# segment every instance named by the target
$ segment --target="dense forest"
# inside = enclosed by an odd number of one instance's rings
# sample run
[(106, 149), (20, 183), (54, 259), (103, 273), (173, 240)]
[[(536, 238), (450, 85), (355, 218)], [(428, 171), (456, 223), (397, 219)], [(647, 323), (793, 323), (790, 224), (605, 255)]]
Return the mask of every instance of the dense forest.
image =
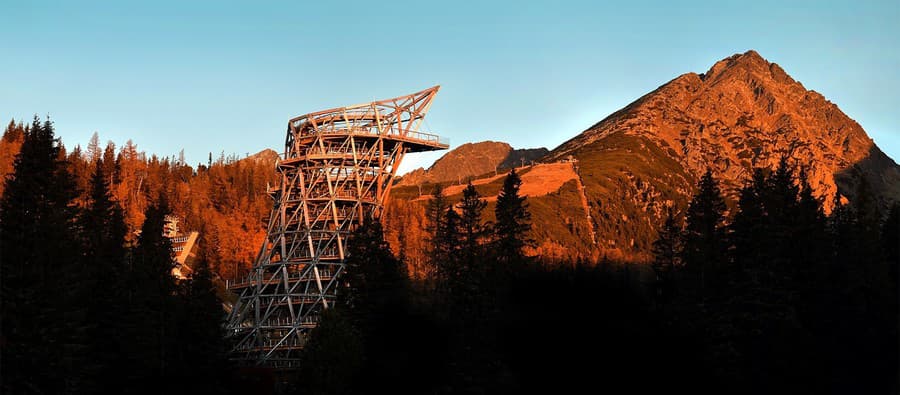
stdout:
[[(96, 132), (84, 149), (79, 145), (69, 150), (59, 141), (60, 156), (75, 185), (73, 205), (83, 209), (90, 200), (90, 182), (97, 162), (101, 162), (111, 197), (122, 208), (127, 229), (126, 241), (133, 244), (145, 218), (145, 211), (163, 195), (169, 203), (171, 213), (179, 217), (183, 228), (199, 232), (203, 240), (200, 244), (202, 255), (206, 256), (212, 271), (223, 278), (234, 278), (250, 269), (264, 237), (264, 222), (271, 208), (271, 199), (266, 193), (266, 186), (277, 184), (273, 165), (275, 152), (265, 151), (259, 155), (242, 159), (232, 155), (219, 154), (215, 160), (211, 152), (207, 164), (197, 164), (195, 168), (186, 164), (183, 155), (161, 158), (138, 150), (137, 145), (130, 140), (118, 148), (111, 140), (103, 146)], [(12, 174), (14, 160), (28, 131), (35, 126), (10, 121), (0, 141), (0, 177)], [(0, 196), (5, 188), (0, 185)]]
[[(131, 194), (120, 201), (113, 192), (116, 185), (110, 178), (134, 170), (124, 154), (119, 162), (97, 155), (87, 172), (87, 184), (80, 187), (76, 169), (79, 163), (67, 161), (75, 154), (66, 154), (49, 120), (41, 122), (37, 118), (27, 127), (13, 125), (4, 136), (4, 143), (18, 142), (19, 148), (11, 173), (7, 176), (0, 206), (0, 283), (2, 299), (2, 389), (3, 394), (126, 393), (169, 393), (214, 391), (227, 376), (221, 323), (223, 313), (206, 259), (200, 258), (191, 279), (177, 282), (172, 275), (171, 241), (163, 235), (164, 218), (170, 211), (165, 193), (136, 201)], [(140, 220), (137, 233), (129, 231), (128, 221)], [(133, 213), (137, 204), (143, 205), (138, 219)], [(172, 165), (151, 159), (153, 165), (163, 167)], [(123, 208), (122, 200), (129, 201), (131, 212)], [(114, 166), (124, 169), (107, 173)]]
[[(352, 233), (339, 308), (329, 309), (311, 335), (300, 370), (275, 380), (269, 373), (230, 365), (221, 324), (224, 316), (212, 273), (228, 276), (249, 266), (262, 236), (261, 221), (269, 212), (265, 185), (274, 181), (269, 162), (224, 157), (193, 169), (180, 158), (147, 157), (129, 142), (119, 149), (96, 138), (85, 148), (64, 149), (50, 121), (35, 120), (28, 125), (11, 122), (0, 142), (0, 169), (6, 176), (0, 201), (1, 393), (274, 393), (331, 394), (374, 393), (560, 393), (564, 392), (819, 393), (896, 393), (898, 389), (898, 267), (900, 263), (900, 204), (882, 212), (863, 183), (850, 205), (840, 205), (827, 217), (812, 194), (803, 169), (792, 169), (784, 159), (776, 169), (758, 169), (742, 190), (736, 207), (728, 211), (712, 172), (704, 174), (689, 205), (672, 209), (654, 247), (655, 260), (651, 266), (609, 262), (539, 262), (524, 255), (531, 223), (528, 200), (519, 194), (520, 178), (513, 170), (506, 177), (489, 214), (485, 198), (470, 184), (457, 202), (449, 199), (437, 185), (426, 209), (427, 258), (420, 276), (409, 275), (403, 252), (391, 251), (379, 221), (369, 218)], [(162, 236), (164, 215), (174, 212), (203, 234), (199, 262), (191, 279), (173, 279), (169, 240)], [(239, 230), (258, 239), (230, 239)]]

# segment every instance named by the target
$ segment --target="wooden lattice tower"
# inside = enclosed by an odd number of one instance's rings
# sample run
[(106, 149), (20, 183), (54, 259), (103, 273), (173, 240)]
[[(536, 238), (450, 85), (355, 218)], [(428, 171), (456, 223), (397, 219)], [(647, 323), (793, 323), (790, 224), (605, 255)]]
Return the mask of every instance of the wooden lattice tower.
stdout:
[(288, 121), (284, 158), (276, 165), (281, 177), (280, 187), (270, 190), (274, 204), (268, 223), (267, 235), (251, 273), (244, 278), (227, 284), (239, 296), (232, 309), (227, 325), (229, 335), (234, 342), (233, 357), (245, 363), (280, 368), (295, 368), (309, 331), (317, 325), (322, 310), (333, 306), (340, 278), (345, 269), (344, 261), (348, 234), (368, 214), (378, 217), (382, 214), (396, 170), (405, 153), (446, 149), (449, 145), (438, 136), (418, 131), (439, 85), (410, 95), (359, 105), (314, 112)]

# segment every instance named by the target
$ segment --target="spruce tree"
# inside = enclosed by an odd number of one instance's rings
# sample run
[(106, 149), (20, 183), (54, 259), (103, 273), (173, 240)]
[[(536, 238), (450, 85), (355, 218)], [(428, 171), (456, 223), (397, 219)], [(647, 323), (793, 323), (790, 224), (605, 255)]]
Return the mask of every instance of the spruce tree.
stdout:
[[(448, 286), (451, 296), (451, 309), (458, 309), (457, 313), (470, 314), (477, 314), (477, 304), (480, 300), (485, 277), (489, 272), (489, 262), (483, 259), (485, 254), (482, 244), (487, 228), (482, 222), (482, 216), (486, 203), (481, 197), (473, 185), (469, 183), (463, 191), (463, 195), (457, 206), (459, 210), (458, 231), (459, 240), (458, 257), (451, 262), (453, 266), (449, 273)], [(448, 224), (452, 223), (451, 215), (448, 210)]]
[(405, 267), (394, 256), (384, 238), (383, 228), (380, 222), (367, 215), (360, 226), (353, 231), (348, 239), (347, 258), (349, 289), (347, 300), (353, 316), (363, 328), (372, 326), (379, 316), (390, 310), (405, 310), (408, 274)]
[(84, 256), (85, 294), (78, 297), (86, 304), (89, 329), (89, 348), (94, 360), (91, 374), (97, 386), (95, 390), (116, 388), (118, 375), (107, 377), (109, 372), (119, 369), (118, 363), (121, 339), (118, 335), (121, 325), (121, 315), (125, 310), (123, 298), (125, 294), (125, 265), (126, 251), (124, 246), (126, 229), (123, 213), (120, 207), (112, 200), (102, 163), (98, 158), (90, 181), (89, 200), (78, 221), (81, 228), (81, 245)]
[(48, 393), (68, 393), (84, 391), (85, 385), (86, 345), (84, 329), (85, 321), (84, 310), (76, 296), (81, 294), (82, 280), (78, 257), (77, 230), (73, 223), (77, 213), (72, 201), (78, 195), (73, 178), (67, 170), (60, 142), (56, 139), (53, 126), (49, 119), (42, 123), (35, 117), (15, 161), (13, 175), (6, 180), (5, 190), (0, 206), (0, 284), (2, 288), (1, 316), (4, 345), (2, 349), (3, 370), (1, 391), (5, 393), (41, 392)]
[(124, 353), (128, 356), (129, 387), (136, 391), (149, 392), (168, 391), (174, 383), (168, 382), (163, 379), (171, 375), (177, 367), (173, 362), (178, 344), (176, 305), (176, 297), (177, 285), (171, 273), (174, 264), (171, 254), (171, 241), (163, 235), (165, 218), (169, 211), (166, 199), (162, 194), (156, 203), (148, 207), (143, 225), (135, 248), (127, 282), (128, 288), (128, 309), (123, 317), (129, 326), (123, 330), (128, 342), (128, 350)]
[(797, 303), (798, 314), (811, 320), (816, 320), (823, 312), (823, 297), (826, 290), (824, 286), (828, 281), (827, 275), (831, 244), (827, 230), (827, 222), (824, 213), (821, 200), (815, 197), (806, 171), (801, 169), (798, 180), (800, 189), (796, 206), (796, 212), (791, 219), (794, 223), (794, 237), (788, 242), (795, 246), (790, 250), (794, 268), (794, 288), (798, 294)]
[(884, 377), (897, 377), (897, 325), (896, 294), (891, 285), (890, 270), (881, 253), (881, 225), (878, 207), (867, 181), (859, 174), (857, 189), (849, 205), (837, 205), (830, 218), (830, 223), (834, 252), (831, 264), (829, 302), (825, 325), (827, 340), (830, 345), (831, 369), (838, 373), (831, 377), (832, 385), (837, 391), (886, 392)]
[(787, 162), (786, 155), (780, 161), (778, 166), (767, 179), (763, 202), (765, 214), (765, 227), (763, 248), (768, 254), (760, 263), (764, 279), (763, 285), (773, 291), (779, 301), (790, 300), (794, 292), (793, 285), (793, 280), (796, 274), (797, 262), (800, 258), (798, 245), (802, 242), (798, 237), (799, 222), (798, 199), (799, 190), (794, 181), (793, 173)]
[(656, 276), (656, 302), (661, 305), (671, 296), (672, 282), (672, 274), (675, 268), (679, 265), (681, 249), (681, 228), (677, 221), (674, 210), (670, 208), (667, 212), (663, 226), (660, 230), (657, 240), (653, 243), (652, 250), (654, 257), (652, 267)]
[(482, 221), (483, 211), (487, 204), (482, 198), (474, 186), (470, 182), (463, 191), (463, 197), (458, 205), (460, 212), (460, 228), (462, 239), (462, 254), (464, 259), (470, 260), (469, 264), (475, 264), (471, 260), (481, 253), (481, 244), (486, 234), (485, 230), (488, 228)]
[(437, 268), (442, 260), (447, 259), (447, 252), (439, 242), (443, 232), (445, 223), (445, 218), (449, 205), (443, 193), (443, 187), (439, 184), (435, 184), (426, 208), (426, 219), (425, 224), (426, 240), (429, 245), (428, 251), (429, 255), (429, 260), (435, 274), (438, 272)]
[(521, 265), (524, 261), (524, 254), (522, 249), (532, 241), (528, 239), (528, 233), (531, 229), (530, 214), (527, 209), (526, 197), (518, 195), (522, 181), (513, 168), (504, 180), (503, 187), (498, 195), (495, 210), (496, 221), (493, 228), (494, 234), (494, 253), (498, 258), (499, 263), (509, 265)]
[(374, 392), (382, 392), (398, 388), (398, 383), (404, 380), (403, 367), (395, 363), (385, 364), (384, 361), (396, 361), (401, 364), (404, 360), (403, 353), (408, 350), (396, 334), (403, 332), (402, 326), (408, 311), (408, 277), (405, 266), (394, 257), (389, 245), (385, 240), (382, 225), (368, 214), (360, 226), (353, 231), (348, 239), (347, 256), (348, 279), (349, 283), (346, 306), (337, 306), (338, 309), (348, 308), (348, 316), (362, 339), (365, 364), (361, 382), (365, 383), (364, 390)]
[(441, 253), (437, 256), (436, 269), (438, 282), (440, 287), (446, 288), (451, 279), (459, 275), (460, 265), (460, 253), (462, 246), (462, 235), (460, 225), (461, 220), (460, 216), (453, 207), (448, 207), (445, 211), (443, 216), (444, 218), (432, 247)]
[(724, 220), (725, 202), (721, 195), (717, 181), (713, 177), (709, 168), (699, 181), (698, 190), (689, 205), (686, 215), (686, 222), (683, 254), (684, 269), (695, 279), (701, 295), (707, 295), (707, 289), (712, 285), (724, 285), (714, 283), (722, 279), (718, 277), (720, 269), (724, 263), (726, 244)]

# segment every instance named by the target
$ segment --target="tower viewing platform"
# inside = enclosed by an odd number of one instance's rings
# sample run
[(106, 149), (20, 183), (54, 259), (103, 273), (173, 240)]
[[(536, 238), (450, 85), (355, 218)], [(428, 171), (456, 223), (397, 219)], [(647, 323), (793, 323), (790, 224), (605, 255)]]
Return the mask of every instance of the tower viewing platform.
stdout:
[(245, 364), (287, 369), (298, 367), (300, 353), (306, 342), (309, 331), (316, 326), (323, 310), (334, 306), (337, 290), (344, 280), (347, 236), (368, 214), (379, 219), (390, 193), (391, 185), (404, 154), (446, 149), (450, 144), (439, 136), (419, 130), (439, 85), (413, 94), (369, 103), (314, 112), (289, 120), (284, 154), (276, 167), (281, 176), (280, 186), (271, 190), (274, 205), (268, 221), (267, 235), (251, 272), (245, 277), (228, 283), (228, 288), (238, 295), (227, 323), (228, 333), (233, 342), (232, 358)]

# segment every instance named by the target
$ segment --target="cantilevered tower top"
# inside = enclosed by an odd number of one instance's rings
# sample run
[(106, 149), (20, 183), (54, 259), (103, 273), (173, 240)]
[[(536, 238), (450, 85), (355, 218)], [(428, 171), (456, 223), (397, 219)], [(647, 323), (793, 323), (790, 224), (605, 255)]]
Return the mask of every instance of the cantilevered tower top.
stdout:
[(349, 233), (367, 217), (378, 218), (384, 211), (397, 169), (406, 153), (445, 149), (449, 146), (436, 135), (419, 131), (432, 100), (440, 87), (436, 86), (410, 95), (359, 105), (331, 109), (308, 114), (289, 120), (283, 159), (278, 162), (277, 169), (282, 175), (280, 185), (271, 191), (274, 202), (268, 223), (267, 234), (253, 269), (246, 277), (227, 282), (228, 288), (239, 294), (227, 323), (229, 336), (233, 341), (232, 358), (242, 363), (282, 369), (298, 368), (309, 331), (316, 327), (323, 311), (336, 305), (346, 269), (346, 249)]
[[(353, 135), (362, 138), (382, 138), (390, 141), (403, 142), (407, 152), (418, 152), (447, 149), (450, 143), (435, 134), (420, 131), (421, 125), (433, 99), (441, 86), (439, 85), (408, 95), (357, 105), (328, 109), (293, 118), (288, 122), (288, 144), (293, 143), (301, 144), (322, 135)], [(287, 148), (290, 151), (290, 144)]]

